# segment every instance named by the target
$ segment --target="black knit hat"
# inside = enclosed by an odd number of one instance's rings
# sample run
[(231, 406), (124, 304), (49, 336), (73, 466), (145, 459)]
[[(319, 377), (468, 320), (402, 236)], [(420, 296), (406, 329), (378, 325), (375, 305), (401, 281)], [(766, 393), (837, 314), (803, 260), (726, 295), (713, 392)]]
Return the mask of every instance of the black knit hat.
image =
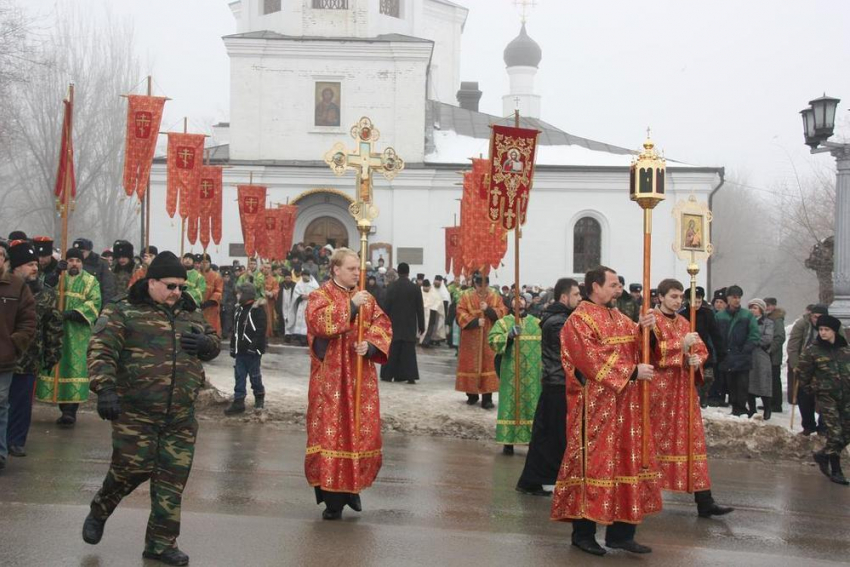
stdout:
[(33, 239), (33, 243), (36, 253), (39, 257), (43, 257), (52, 256), (53, 252), (53, 241), (50, 237), (42, 236), (35, 236)]
[(824, 304), (816, 304), (811, 310), (811, 314), (829, 315), (828, 306)]
[(116, 240), (113, 245), (113, 254), (114, 258), (127, 258), (132, 259), (134, 256), (134, 249), (133, 244), (125, 240)]
[(817, 327), (827, 327), (831, 329), (836, 333), (839, 333), (841, 328), (841, 321), (833, 316), (827, 315), (821, 315), (817, 321)]
[(9, 257), (11, 268), (13, 270), (18, 267), (34, 261), (38, 261), (38, 257), (32, 244), (26, 240), (17, 240), (10, 246)]
[(93, 244), (91, 240), (84, 238), (77, 238), (73, 243), (73, 247), (79, 249), (83, 250), (92, 251), (93, 249)]
[(65, 260), (72, 259), (78, 259), (81, 261), (85, 260), (81, 249), (77, 248), (71, 248), (66, 251)]
[(177, 278), (186, 280), (187, 276), (186, 270), (182, 265), (177, 257), (171, 251), (163, 251), (152, 260), (147, 270), (147, 278), (152, 279)]

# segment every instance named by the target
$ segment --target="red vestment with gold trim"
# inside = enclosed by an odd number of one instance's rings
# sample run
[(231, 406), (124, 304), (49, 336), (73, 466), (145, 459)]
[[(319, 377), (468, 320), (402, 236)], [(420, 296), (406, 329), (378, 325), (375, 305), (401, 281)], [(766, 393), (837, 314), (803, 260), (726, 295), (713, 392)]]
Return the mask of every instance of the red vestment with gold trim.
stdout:
[[(500, 295), (490, 287), (487, 294), (483, 299), (474, 288), (461, 295), (456, 310), (456, 319), (461, 331), (455, 390), (471, 394), (484, 394), (499, 391), (499, 380), (495, 370), (494, 362), (495, 354), (488, 344), (487, 337), (494, 323), (480, 308), (480, 303), (485, 300), (487, 305), (495, 311), (497, 320), (507, 314), (507, 309)], [(480, 318), (485, 318), (485, 326), (471, 329), (465, 329), (469, 323)]]
[[(386, 364), (392, 337), (391, 321), (371, 297), (359, 308), (357, 318), (351, 319), (351, 293), (337, 285), (331, 280), (310, 294), (306, 310), (306, 320), (311, 360), (311, 372), (308, 397), (305, 473), (309, 484), (324, 491), (358, 493), (372, 484), (382, 465), (381, 427), (377, 378), (374, 363)], [(360, 434), (355, 436), (355, 407), (356, 355), (354, 348), (357, 338), (359, 317), (364, 319), (364, 340), (376, 348), (375, 354), (363, 363), (360, 405)], [(315, 348), (317, 341), (328, 341), (323, 360), (318, 359)]]
[[(642, 433), (640, 383), (631, 379), (639, 362), (640, 334), (638, 326), (620, 311), (583, 301), (570, 317), (561, 331), (562, 362), (567, 376), (567, 445), (554, 492), (551, 519), (565, 521), (584, 519), (607, 525), (616, 522), (639, 524), (646, 515), (659, 512), (662, 505), (657, 462), (651, 457), (649, 470), (642, 469), (641, 456)], [(583, 387), (576, 377), (576, 370), (587, 380)], [(655, 455), (650, 438), (650, 456)]]
[[(651, 386), (651, 419), (657, 458), (662, 474), (661, 485), (664, 490), (687, 492), (688, 450), (687, 424), (688, 420), (688, 395), (690, 379), (687, 363), (689, 357), (683, 350), (682, 342), (686, 334), (690, 332), (690, 324), (681, 314), (671, 318), (656, 310), (656, 325), (653, 331), (655, 337), (651, 359), (656, 371)], [(692, 396), (693, 410), (693, 427), (692, 431), (694, 448), (693, 489), (699, 491), (711, 489), (707, 462), (705, 438), (698, 393), (694, 391)], [(699, 339), (691, 351), (700, 358), (701, 365), (708, 359), (708, 352), (704, 343)], [(697, 369), (697, 380), (701, 382), (701, 371)]]

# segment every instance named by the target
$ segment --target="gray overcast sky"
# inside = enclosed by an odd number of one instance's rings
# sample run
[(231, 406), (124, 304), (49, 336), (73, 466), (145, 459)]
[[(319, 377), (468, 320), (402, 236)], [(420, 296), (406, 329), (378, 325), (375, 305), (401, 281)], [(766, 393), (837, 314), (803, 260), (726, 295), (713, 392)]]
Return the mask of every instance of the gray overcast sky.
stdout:
[[(810, 156), (803, 142), (799, 112), (809, 100), (824, 93), (843, 99), (838, 112), (846, 133), (850, 122), (850, 2), (844, 0), (742, 0), (629, 2), (622, 0), (540, 0), (529, 17), (528, 32), (541, 46), (544, 53), (537, 79), (537, 91), (543, 98), (543, 119), (571, 133), (622, 146), (638, 148), (648, 125), (668, 157), (696, 164), (722, 166), (751, 185), (767, 189), (780, 180), (792, 178), (792, 161), (803, 174), (812, 167), (832, 166), (829, 156)], [(164, 126), (174, 125), (186, 114), (198, 128), (229, 117), (229, 62), (220, 38), (236, 29), (226, 0), (72, 0), (94, 15), (107, 10), (133, 19), (140, 55), (150, 64), (160, 94), (170, 95)], [(463, 40), (461, 80), (478, 80), (484, 93), (480, 110), (501, 115), (501, 97), (508, 84), (501, 52), (519, 30), (519, 16), (512, 0), (454, 0), (470, 9)], [(28, 8), (48, 15), (58, 0), (24, 0)]]

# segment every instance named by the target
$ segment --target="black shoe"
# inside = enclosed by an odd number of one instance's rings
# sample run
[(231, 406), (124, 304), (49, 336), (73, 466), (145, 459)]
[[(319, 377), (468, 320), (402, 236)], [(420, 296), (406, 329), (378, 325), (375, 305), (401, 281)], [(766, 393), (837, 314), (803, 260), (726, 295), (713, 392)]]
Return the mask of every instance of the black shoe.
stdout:
[(514, 449), (513, 445), (511, 445), (505, 444), (504, 446), (503, 444), (503, 449), (502, 453), (505, 455), (513, 455), (514, 453)]
[(224, 410), (224, 414), (228, 416), (240, 414), (245, 412), (245, 407), (244, 398), (239, 400), (234, 400), (229, 407)]
[(809, 436), (815, 433), (817, 431), (813, 429), (802, 429), (804, 430), (800, 432), (799, 435), (805, 436)]
[(551, 496), (552, 492), (544, 489), (541, 485), (531, 486), (522, 486), (518, 484), (515, 488), (516, 491), (526, 495), (539, 496)]
[(331, 510), (327, 508), (322, 512), (322, 518), (325, 520), (337, 520), (341, 519), (342, 515), (342, 510)]
[(8, 454), (15, 457), (25, 457), (28, 455), (22, 446), (13, 445), (8, 447)]
[(813, 455), (814, 460), (818, 465), (820, 470), (825, 476), (830, 477), (829, 466), (830, 461), (828, 456), (821, 452), (814, 452)]
[(700, 402), (700, 405), (701, 409), (706, 409), (709, 405), (709, 403), (707, 402)]
[(82, 531), (82, 537), (85, 542), (92, 545), (98, 544), (102, 538), (106, 520), (100, 520), (96, 518), (90, 513), (85, 519)]
[(730, 403), (725, 401), (721, 401), (720, 403), (719, 401), (718, 407), (725, 408), (730, 407), (731, 404)]
[(357, 512), (362, 512), (362, 505), (361, 500), (359, 494), (352, 494), (349, 498), (348, 505), (351, 509)]
[(405, 382), (408, 384), (413, 385), (417, 382), (413, 379), (410, 379)]
[(259, 410), (264, 409), (264, 394), (254, 395), (254, 408), (255, 410)]
[(829, 462), (831, 466), (831, 473), (829, 477), (832, 482), (842, 485), (850, 485), (850, 481), (848, 481), (844, 475), (840, 465), (840, 455), (829, 455)]
[(603, 556), (608, 552), (603, 547), (598, 544), (595, 539), (572, 539), (572, 545), (587, 553), (598, 556)]
[(772, 408), (768, 407), (767, 406), (764, 410), (764, 420), (766, 421), (771, 419), (772, 412)]
[(6, 460), (4, 459), (0, 459), (0, 470), (4, 470), (6, 466)]
[(379, 380), (386, 382), (391, 382), (394, 381), (390, 378), (382, 378)]
[(184, 566), (189, 564), (189, 556), (175, 547), (158, 554), (147, 551), (143, 552), (143, 558), (159, 561), (168, 565)]
[(606, 546), (613, 549), (621, 549), (628, 552), (638, 554), (647, 554), (652, 552), (652, 548), (638, 543), (632, 539), (619, 542), (606, 542)]
[(710, 506), (703, 508), (698, 508), (698, 516), (702, 518), (709, 518), (713, 516), (720, 516), (728, 514), (734, 511), (734, 508), (728, 507), (720, 506), (713, 502)]
[(479, 398), (480, 397), (476, 394), (467, 394), (467, 405), (474, 405), (478, 402)]
[(62, 428), (70, 428), (74, 427), (76, 421), (75, 417), (69, 414), (62, 414), (62, 416), (57, 419), (56, 422), (57, 425)]

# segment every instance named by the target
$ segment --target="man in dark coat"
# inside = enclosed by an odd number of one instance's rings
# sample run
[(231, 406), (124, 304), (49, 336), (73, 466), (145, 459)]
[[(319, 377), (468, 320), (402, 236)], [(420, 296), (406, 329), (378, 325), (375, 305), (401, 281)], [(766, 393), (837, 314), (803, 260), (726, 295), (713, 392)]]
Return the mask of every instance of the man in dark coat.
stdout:
[(37, 236), (33, 238), (33, 245), (39, 260), (39, 278), (44, 285), (51, 288), (57, 288), (61, 271), (59, 262), (53, 256), (53, 242), (52, 238), (45, 236)]
[(733, 415), (740, 416), (748, 413), (747, 409), (749, 381), (749, 372), (752, 367), (752, 352), (758, 347), (761, 334), (755, 317), (749, 310), (741, 308), (742, 289), (736, 285), (728, 287), (726, 294), (728, 306), (725, 311), (716, 314), (716, 320), (721, 335), (724, 339), (724, 351), (720, 358), (719, 367), (726, 375)]
[[(699, 388), (700, 406), (705, 409), (708, 405), (709, 393), (715, 379), (715, 367), (717, 360), (717, 350), (722, 347), (723, 342), (716, 323), (714, 311), (705, 303), (705, 289), (698, 285), (695, 290), (696, 300), (696, 331), (707, 348), (708, 356), (703, 368), (703, 383)], [(690, 316), (690, 306), (688, 302), (683, 307), (681, 313), (687, 320)], [(686, 289), (685, 294), (688, 299), (690, 294)]]
[(413, 385), (419, 378), (416, 354), (417, 330), (420, 335), (425, 331), (424, 307), (421, 289), (409, 279), (410, 267), (405, 263), (400, 263), (397, 270), (400, 278), (388, 287), (384, 301), (384, 310), (392, 322), (393, 334), (388, 362), (381, 369), (381, 381), (404, 381)]
[(554, 485), (567, 444), (566, 431), (567, 408), (566, 401), (566, 380), (561, 358), (560, 333), (568, 318), (581, 300), (578, 281), (568, 278), (557, 280), (554, 290), (555, 302), (546, 307), (541, 318), (542, 342), (542, 389), (535, 413), (525, 466), (516, 486), (516, 490), (525, 494), (544, 496), (552, 494), (543, 485)]
[(101, 295), (101, 305), (104, 306), (115, 299), (116, 291), (114, 276), (107, 261), (102, 258), (96, 253), (93, 252), (93, 244), (91, 240), (84, 238), (79, 238), (73, 242), (73, 248), (81, 250), (83, 255), (83, 269), (94, 276), (99, 283)]

